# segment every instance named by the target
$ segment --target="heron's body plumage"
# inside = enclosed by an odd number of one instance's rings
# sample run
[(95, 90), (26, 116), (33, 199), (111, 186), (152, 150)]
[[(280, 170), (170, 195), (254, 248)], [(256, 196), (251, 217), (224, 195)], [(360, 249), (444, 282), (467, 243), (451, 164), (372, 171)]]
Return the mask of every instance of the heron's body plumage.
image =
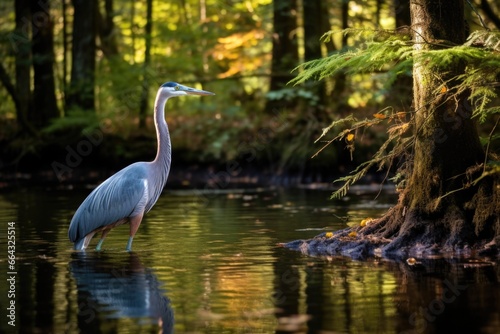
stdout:
[(85, 250), (95, 233), (102, 232), (102, 236), (96, 249), (100, 250), (101, 245), (108, 232), (114, 227), (130, 222), (130, 236), (127, 250), (131, 250), (132, 240), (142, 220), (143, 215), (149, 211), (157, 201), (167, 181), (171, 163), (171, 143), (167, 124), (164, 117), (164, 110), (166, 102), (171, 96), (190, 95), (214, 95), (212, 93), (187, 87), (172, 82), (168, 82), (161, 86), (158, 92), (155, 103), (154, 117), (158, 143), (157, 157), (151, 162), (139, 162), (131, 164), (110, 177), (91, 192), (76, 211), (71, 221), (68, 232), (69, 239), (74, 243), (74, 249)]

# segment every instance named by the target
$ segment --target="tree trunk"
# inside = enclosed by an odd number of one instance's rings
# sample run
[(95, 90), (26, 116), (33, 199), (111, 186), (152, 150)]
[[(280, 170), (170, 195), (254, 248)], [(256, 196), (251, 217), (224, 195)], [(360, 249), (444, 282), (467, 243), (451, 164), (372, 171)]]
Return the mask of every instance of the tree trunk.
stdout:
[(115, 14), (113, 8), (113, 0), (104, 0), (104, 13), (97, 9), (98, 20), (97, 20), (99, 36), (100, 40), (100, 46), (102, 51), (107, 58), (113, 57), (118, 55), (118, 46), (117, 35), (113, 19)]
[(32, 17), (32, 50), (34, 77), (33, 108), (28, 108), (28, 120), (34, 125), (38, 127), (42, 127), (48, 124), (51, 119), (59, 117), (59, 112), (55, 95), (54, 58), (53, 25), (50, 14), (50, 1), (43, 2), (39, 1), (31, 1), (30, 6)]
[[(63, 37), (62, 41), (63, 45), (63, 59), (62, 64), (63, 68), (62, 72), (61, 89), (65, 97), (67, 92), (68, 78), (68, 53), (69, 55), (68, 48), (68, 25), (67, 0), (62, 0), (62, 16), (63, 24), (62, 29)], [(66, 109), (66, 99), (64, 99), (63, 104), (63, 111), (67, 110)]]
[(30, 107), (32, 99), (31, 92), (31, 77), (30, 73), (31, 65), (31, 45), (29, 40), (31, 27), (29, 23), (31, 18), (30, 8), (28, 0), (15, 0), (15, 19), (16, 25), (14, 34), (17, 37), (14, 46), (14, 51), (16, 52), (15, 63), (15, 93), (17, 102), (16, 107), (16, 114), (17, 122), (22, 130), (29, 126), (27, 119), (28, 111)]
[[(388, 103), (397, 106), (403, 110), (411, 110), (411, 107), (413, 95), (412, 87), (413, 83), (412, 75), (408, 72), (397, 77), (394, 83), (391, 87), (391, 92), (389, 95)], [(394, 0), (393, 4), (394, 6), (395, 29), (399, 30), (402, 32), (406, 32), (411, 23), (410, 10), (410, 2), (406, 1)]]
[(394, 0), (394, 9), (396, 28), (404, 26), (408, 26), (411, 24), (410, 9), (409, 1), (406, 1)]
[[(346, 76), (345, 71), (339, 71), (339, 73), (335, 75), (333, 79), (334, 83), (332, 91), (332, 96), (337, 105), (335, 107), (339, 114), (345, 113), (344, 109), (345, 110), (349, 110), (347, 103), (347, 99), (343, 96), (346, 88)], [(342, 0), (341, 5), (341, 14), (342, 30), (349, 28), (349, 0)], [(348, 34), (342, 34), (341, 49), (347, 48)]]
[[(324, 26), (323, 21), (328, 19), (328, 11), (323, 0), (309, 0), (303, 2), (304, 40), (304, 51), (305, 61), (323, 58), (320, 39), (325, 32), (327, 32), (322, 30)], [(326, 85), (324, 81), (316, 83), (313, 92), (319, 99), (319, 105), (324, 106), (326, 99)], [(324, 115), (318, 115), (322, 119), (326, 121)]]
[(290, 73), (291, 69), (297, 66), (299, 58), (298, 54), (297, 29), (297, 5), (296, 0), (278, 0), (273, 2), (273, 21), (274, 27), (272, 61), (272, 66), (271, 91), (284, 88), (293, 77)]
[(411, 2), (411, 15), (415, 57), (413, 76), (414, 112), (413, 116), (414, 136), (413, 156), (399, 172), (406, 175), (407, 185), (400, 195), (398, 203), (383, 216), (364, 225), (338, 231), (329, 239), (324, 235), (305, 241), (300, 240), (288, 243), (286, 247), (313, 254), (347, 254), (353, 257), (362, 257), (375, 254), (396, 257), (412, 254), (419, 256), (435, 252), (471, 255), (475, 252), (497, 256), (500, 249), (500, 182), (498, 176), (482, 176), (485, 157), (472, 115), (472, 108), (468, 101), (469, 92), (461, 93), (454, 91), (456, 77), (464, 72), (465, 63), (443, 69), (429, 67), (425, 61), (419, 60), (417, 53), (462, 44), (465, 40), (464, 0), (422, 0), (417, 2)]
[(148, 108), (149, 94), (149, 75), (148, 70), (150, 63), (151, 54), (152, 32), (152, 26), (153, 0), (147, 0), (147, 10), (145, 32), (145, 55), (143, 67), (142, 89), (140, 102), (139, 115), (139, 128), (143, 130), (146, 126), (146, 120)]
[(76, 108), (83, 110), (95, 110), (95, 97), (94, 93), (95, 83), (96, 24), (97, 8), (97, 0), (73, 0), (74, 14), (72, 41), (72, 56), (71, 79), (67, 97), (67, 105), (69, 109)]
[[(467, 168), (485, 161), (474, 122), (471, 118), (472, 111), (469, 103), (467, 94), (463, 94), (456, 99), (452, 98), (453, 91), (447, 91), (437, 95), (444, 83), (463, 72), (463, 65), (444, 71), (428, 68), (423, 64), (416, 63), (413, 70), (414, 84), (414, 105), (416, 122), (415, 127), (416, 134), (415, 161), (409, 186), (412, 194), (412, 198), (409, 209), (418, 211), (423, 214), (428, 214), (436, 211), (441, 205), (440, 197), (450, 191), (460, 188), (464, 179), (458, 176), (465, 174)], [(431, 42), (443, 40), (456, 44), (462, 44), (465, 40), (465, 31), (463, 7), (463, 1), (448, 1), (438, 6), (434, 5), (432, 1), (420, 1), (421, 5), (412, 4), (412, 18), (413, 26), (416, 30), (414, 37), (416, 43), (415, 50), (432, 49)], [(457, 196), (449, 196), (443, 204), (450, 204), (455, 201)]]
[[(290, 71), (297, 66), (299, 61), (297, 35), (297, 0), (275, 0), (273, 3), (273, 28), (274, 30), (272, 43), (273, 43), (271, 76), (270, 87), (270, 91), (275, 91), (285, 88), (287, 83), (294, 78)], [(278, 109), (292, 104), (284, 101), (267, 100), (266, 110), (270, 113)]]
[[(481, 174), (478, 167), (484, 162), (484, 154), (472, 115), (472, 108), (468, 100), (468, 93), (457, 95), (453, 90), (448, 90), (444, 84), (464, 71), (464, 63), (445, 70), (430, 68), (424, 63), (415, 62), (413, 72), (414, 83), (415, 139), (413, 164), (408, 172), (409, 180), (405, 191), (401, 194), (399, 203), (386, 217), (387, 223), (385, 236), (389, 236), (394, 238), (385, 251), (395, 251), (408, 248), (426, 251), (437, 247), (441, 250), (450, 251), (469, 245), (477, 244), (483, 240), (492, 240), (499, 231), (495, 231), (498, 227), (498, 190), (494, 190), (491, 179), (477, 187), (470, 186), (473, 179)], [(411, 16), (416, 52), (435, 49), (444, 45), (462, 44), (465, 40), (464, 0), (437, 1), (423, 0), (411, 3)]]

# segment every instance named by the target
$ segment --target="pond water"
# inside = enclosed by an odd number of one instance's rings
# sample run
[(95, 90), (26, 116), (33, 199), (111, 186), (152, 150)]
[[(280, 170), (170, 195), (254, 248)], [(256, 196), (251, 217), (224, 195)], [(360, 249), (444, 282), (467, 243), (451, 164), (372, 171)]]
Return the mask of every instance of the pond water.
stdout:
[[(499, 265), (493, 260), (472, 261), (456, 258), (420, 260), (415, 265), (376, 258), (364, 261), (356, 261), (343, 257), (310, 257), (276, 246), (281, 242), (311, 237), (324, 231), (334, 231), (369, 217), (377, 217), (395, 202), (396, 196), (390, 193), (375, 198), (377, 189), (361, 188), (352, 189), (349, 197), (340, 201), (329, 201), (330, 191), (306, 189), (252, 189), (205, 193), (197, 191), (166, 191), (144, 220), (134, 241), (134, 253), (124, 252), (128, 237), (128, 227), (122, 226), (112, 231), (104, 243), (102, 252), (74, 253), (67, 237), (67, 229), (73, 213), (89, 191), (60, 191), (41, 189), (21, 189), (0, 194), (0, 310), (0, 332), (47, 333), (268, 333), (500, 333), (500, 308)], [(9, 269), (7, 245), (10, 230), (15, 230), (15, 265)], [(15, 301), (15, 328), (9, 325), (8, 308)], [(98, 238), (94, 238), (90, 247), (95, 247)]]

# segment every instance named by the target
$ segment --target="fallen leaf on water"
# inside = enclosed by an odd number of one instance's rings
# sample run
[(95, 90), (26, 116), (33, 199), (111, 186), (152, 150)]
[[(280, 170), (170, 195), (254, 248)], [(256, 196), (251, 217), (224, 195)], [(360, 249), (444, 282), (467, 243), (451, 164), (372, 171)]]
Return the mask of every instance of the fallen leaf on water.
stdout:
[(370, 218), (366, 218), (362, 220), (360, 224), (360, 226), (364, 227), (365, 226), (369, 225), (369, 223), (374, 219)]

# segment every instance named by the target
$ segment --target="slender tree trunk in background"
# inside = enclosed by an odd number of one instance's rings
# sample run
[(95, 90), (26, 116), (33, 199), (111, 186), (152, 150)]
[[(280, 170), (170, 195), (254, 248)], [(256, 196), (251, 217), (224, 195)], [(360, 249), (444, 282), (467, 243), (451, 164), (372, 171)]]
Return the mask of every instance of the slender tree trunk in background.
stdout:
[(381, 18), (382, 6), (384, 2), (383, 0), (376, 0), (376, 4), (375, 21), (375, 28), (378, 29), (380, 28), (380, 22)]
[(135, 27), (134, 29), (135, 23), (135, 5), (136, 1), (135, 0), (131, 0), (130, 3), (130, 26), (131, 46), (131, 55), (132, 63), (134, 63), (135, 59), (135, 53), (136, 49), (135, 44), (136, 37), (135, 34)]
[(17, 96), (18, 104), (16, 107), (16, 118), (21, 129), (26, 128), (28, 111), (30, 107), (32, 99), (31, 92), (31, 77), (30, 73), (31, 65), (31, 44), (29, 38), (31, 27), (29, 23), (31, 20), (31, 14), (29, 4), (29, 0), (15, 0), (15, 19), (16, 25), (14, 33), (16, 37), (15, 48), (16, 55), (15, 60), (15, 91)]
[(410, 26), (411, 22), (410, 11), (410, 6), (409, 1), (394, 0), (394, 12), (395, 18), (396, 28), (404, 26)]
[(74, 13), (73, 22), (72, 47), (72, 56), (71, 79), (66, 101), (69, 109), (74, 108), (85, 110), (95, 110), (95, 96), (94, 92), (95, 86), (95, 75), (96, 33), (97, 0), (73, 0)]
[[(475, 122), (471, 119), (472, 109), (468, 101), (468, 93), (453, 96), (454, 91), (442, 91), (443, 84), (464, 71), (464, 64), (444, 70), (428, 68), (424, 62), (414, 64), (413, 75), (414, 80), (415, 138), (413, 165), (409, 171), (409, 179), (405, 191), (401, 194), (398, 206), (385, 217), (390, 221), (385, 229), (388, 236), (395, 238), (386, 250), (396, 250), (407, 247), (409, 243), (418, 247), (419, 243), (429, 246), (434, 244), (452, 248), (485, 239), (492, 240), (499, 232), (499, 202), (498, 193), (490, 179), (480, 185), (454, 192), (468, 184), (482, 172), (471, 172), (484, 161), (484, 153), (480, 144)], [(451, 45), (460, 44), (465, 41), (464, 0), (437, 1), (431, 0), (422, 0), (411, 4), (411, 17), (415, 43), (415, 51), (435, 49), (445, 41)]]
[(324, 18), (323, 16), (328, 14), (327, 10), (324, 7), (321, 0), (303, 1), (304, 29), (304, 51), (305, 61), (323, 58), (320, 38), (327, 31), (323, 31), (323, 24)]
[[(65, 97), (67, 92), (68, 68), (68, 31), (67, 0), (62, 0), (62, 13), (63, 25), (62, 29), (63, 35), (63, 64), (62, 85), (62, 91)], [(64, 102), (63, 110), (66, 111), (66, 98), (64, 98), (63, 104)]]
[(139, 115), (139, 128), (143, 130), (146, 126), (146, 120), (148, 108), (149, 94), (149, 86), (150, 86), (148, 74), (148, 69), (150, 65), (151, 52), (152, 34), (152, 24), (153, 2), (152, 0), (147, 0), (147, 9), (145, 31), (145, 55), (143, 67), (142, 89), (140, 102)]
[(98, 18), (97, 22), (98, 28), (98, 33), (100, 41), (100, 46), (102, 51), (106, 57), (112, 57), (118, 55), (119, 51), (116, 31), (114, 23), (114, 5), (113, 0), (104, 0), (104, 12), (102, 15), (100, 10), (97, 10)]
[[(274, 31), (272, 41), (273, 45), (271, 71), (270, 91), (275, 91), (285, 88), (287, 83), (294, 78), (290, 71), (297, 66), (299, 62), (297, 34), (297, 0), (273, 0), (273, 29)], [(286, 107), (292, 104), (285, 101), (268, 100), (266, 106), (266, 111), (270, 113), (280, 108)]]
[[(304, 29), (304, 45), (305, 61), (323, 58), (320, 37), (327, 31), (323, 31), (325, 16), (328, 20), (328, 11), (324, 4), (325, 4), (324, 0), (309, 0), (303, 1)], [(314, 92), (319, 99), (319, 105), (321, 106), (325, 105), (326, 97), (326, 88), (325, 81), (319, 81), (316, 85)]]
[[(391, 88), (391, 97), (389, 103), (406, 111), (410, 110), (413, 96), (413, 81), (411, 73), (399, 75)], [(411, 25), (410, 10), (410, 2), (408, 1), (394, 0), (394, 5), (395, 29), (402, 29), (402, 27), (408, 27)]]
[[(346, 88), (346, 75), (344, 71), (340, 71), (339, 73), (334, 76), (334, 84), (333, 89), (331, 94), (333, 100), (337, 102), (336, 108), (338, 113), (342, 115), (342, 111), (346, 110), (347, 104), (347, 99), (343, 96)], [(348, 17), (349, 19), (349, 0), (341, 0), (341, 14), (342, 30), (347, 29), (349, 26)], [(342, 34), (342, 40), (341, 49), (346, 48), (347, 46), (348, 38), (347, 34)]]
[(55, 94), (54, 59), (53, 24), (50, 15), (50, 1), (40, 2), (42, 1), (31, 1), (30, 6), (32, 18), (32, 53), (34, 76), (33, 108), (28, 109), (28, 118), (36, 127), (42, 127), (48, 124), (51, 119), (60, 117)]
[(298, 65), (299, 58), (298, 53), (297, 28), (297, 4), (296, 0), (275, 0), (273, 3), (273, 23), (274, 27), (272, 61), (272, 74), (270, 87), (270, 91), (283, 89), (294, 76), (289, 72)]

